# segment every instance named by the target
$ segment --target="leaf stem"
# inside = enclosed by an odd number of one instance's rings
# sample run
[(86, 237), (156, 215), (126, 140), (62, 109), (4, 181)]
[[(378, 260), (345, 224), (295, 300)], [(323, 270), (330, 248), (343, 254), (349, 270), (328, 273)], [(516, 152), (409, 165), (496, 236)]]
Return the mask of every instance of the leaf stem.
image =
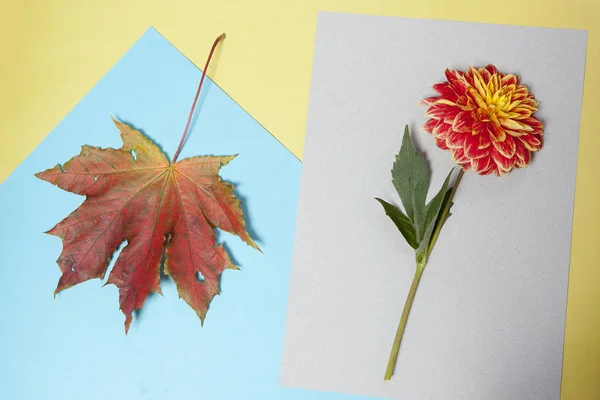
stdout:
[(461, 167), (454, 184), (452, 188), (447, 201), (438, 218), (439, 223), (436, 226), (432, 235), (432, 237), (427, 250), (427, 259), (431, 253), (436, 242), (447, 215), (449, 211), (453, 201), (455, 194), (465, 172)]
[(193, 115), (196, 104), (204, 81), (206, 74), (208, 68), (212, 57), (217, 45), (221, 40), (225, 38), (225, 32), (218, 37), (216, 39), (213, 44), (208, 57), (204, 68), (202, 74), (198, 87), (188, 118), (181, 140), (173, 158), (171, 163), (175, 163), (177, 159), (185, 141), (189, 128)]
[(394, 370), (401, 341), (403, 336), (407, 321), (417, 289), (423, 272), (425, 268), (425, 263), (417, 263), (417, 265), (411, 286), (408, 295), (397, 330), (390, 355), (384, 378), (384, 380), (390, 380)]

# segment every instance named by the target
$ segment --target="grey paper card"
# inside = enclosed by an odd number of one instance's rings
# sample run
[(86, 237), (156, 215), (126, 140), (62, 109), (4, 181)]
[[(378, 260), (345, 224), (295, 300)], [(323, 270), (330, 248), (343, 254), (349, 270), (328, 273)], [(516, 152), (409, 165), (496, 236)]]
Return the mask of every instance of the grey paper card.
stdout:
[[(328, 13), (319, 13), (304, 158), (280, 383), (286, 386), (406, 400), (501, 399), (550, 400), (559, 398), (570, 252), (573, 205), (587, 32), (582, 31)], [(482, 67), (491, 62), (502, 72), (518, 74), (540, 102), (538, 117), (545, 125), (544, 146), (528, 168), (515, 170), (505, 177), (481, 176), (467, 172), (457, 193), (452, 215), (443, 229), (424, 274), (411, 312), (392, 381), (383, 381), (388, 356), (414, 270), (414, 254), (373, 197), (400, 203), (391, 181), (390, 171), (406, 123), (411, 129), (416, 147), (425, 153), (432, 171), (432, 188), (437, 190), (453, 164), (448, 152), (436, 148), (433, 137), (418, 131), (426, 119), (420, 99), (435, 95), (430, 86), (444, 80), (445, 68), (465, 70), (471, 65)]]

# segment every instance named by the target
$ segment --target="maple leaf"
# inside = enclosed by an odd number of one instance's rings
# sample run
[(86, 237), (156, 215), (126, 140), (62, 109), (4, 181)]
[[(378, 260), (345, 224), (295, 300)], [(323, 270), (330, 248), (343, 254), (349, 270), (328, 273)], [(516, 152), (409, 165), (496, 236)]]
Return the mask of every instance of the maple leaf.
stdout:
[(112, 255), (123, 242), (127, 241), (105, 283), (118, 286), (120, 308), (125, 315), (125, 328), (127, 333), (132, 321), (132, 311), (141, 308), (150, 293), (160, 293), (160, 274), (161, 262), (164, 254), (164, 273), (171, 276), (176, 284), (179, 296), (191, 306), (203, 322), (210, 303), (219, 290), (219, 277), (224, 269), (236, 269), (223, 246), (216, 243), (215, 227), (238, 236), (249, 245), (260, 250), (247, 233), (240, 201), (234, 196), (234, 186), (218, 177), (220, 169), (236, 156), (198, 156), (172, 163), (154, 143), (140, 132), (112, 118), (120, 131), (124, 146), (118, 149), (83, 146), (80, 154), (66, 163), (36, 174), (37, 177), (70, 192), (86, 196), (82, 205), (48, 232), (62, 239), (63, 249), (57, 261), (62, 273), (54, 294), (95, 277), (103, 280)]

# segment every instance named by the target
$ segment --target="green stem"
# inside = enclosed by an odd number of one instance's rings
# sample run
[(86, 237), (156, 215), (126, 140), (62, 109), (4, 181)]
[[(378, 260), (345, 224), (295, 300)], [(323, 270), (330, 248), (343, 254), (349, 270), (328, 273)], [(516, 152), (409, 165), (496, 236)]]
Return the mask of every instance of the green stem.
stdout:
[(454, 184), (451, 190), (448, 200), (438, 218), (439, 223), (435, 227), (434, 231), (427, 250), (426, 257), (428, 258), (431, 253), (436, 242), (438, 237), (447, 215), (450, 209), (455, 194), (465, 172), (461, 167)]
[(418, 263), (416, 268), (415, 273), (402, 314), (397, 330), (389, 359), (385, 375), (384, 380), (390, 380), (393, 373), (402, 338), (410, 311), (421, 277), (425, 267), (425, 263)]

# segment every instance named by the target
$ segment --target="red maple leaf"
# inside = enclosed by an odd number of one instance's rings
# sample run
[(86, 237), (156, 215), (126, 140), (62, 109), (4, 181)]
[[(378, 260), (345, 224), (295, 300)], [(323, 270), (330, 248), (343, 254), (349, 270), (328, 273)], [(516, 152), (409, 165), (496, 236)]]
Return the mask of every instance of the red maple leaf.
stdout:
[[(125, 328), (127, 333), (131, 323), (133, 311), (141, 308), (150, 293), (160, 293), (160, 269), (164, 254), (164, 273), (171, 276), (176, 284), (179, 296), (189, 303), (203, 322), (211, 300), (219, 291), (219, 277), (224, 269), (236, 269), (223, 246), (216, 243), (215, 228), (237, 235), (250, 246), (259, 249), (247, 233), (240, 202), (233, 193), (235, 187), (219, 178), (219, 169), (236, 156), (208, 156), (194, 157), (175, 162), (188, 129), (194, 105), (186, 129), (172, 163), (154, 143), (140, 132), (126, 124), (113, 120), (120, 131), (123, 145), (120, 149), (103, 149), (84, 145), (80, 154), (66, 163), (36, 174), (40, 178), (70, 192), (86, 196), (85, 202), (47, 233), (60, 237), (63, 242), (63, 250), (57, 262), (62, 272), (55, 294), (84, 281), (95, 278), (103, 279), (113, 254), (123, 242), (127, 241), (105, 283), (118, 286), (120, 307), (126, 317)], [(203, 75), (194, 104), (200, 91)]]

